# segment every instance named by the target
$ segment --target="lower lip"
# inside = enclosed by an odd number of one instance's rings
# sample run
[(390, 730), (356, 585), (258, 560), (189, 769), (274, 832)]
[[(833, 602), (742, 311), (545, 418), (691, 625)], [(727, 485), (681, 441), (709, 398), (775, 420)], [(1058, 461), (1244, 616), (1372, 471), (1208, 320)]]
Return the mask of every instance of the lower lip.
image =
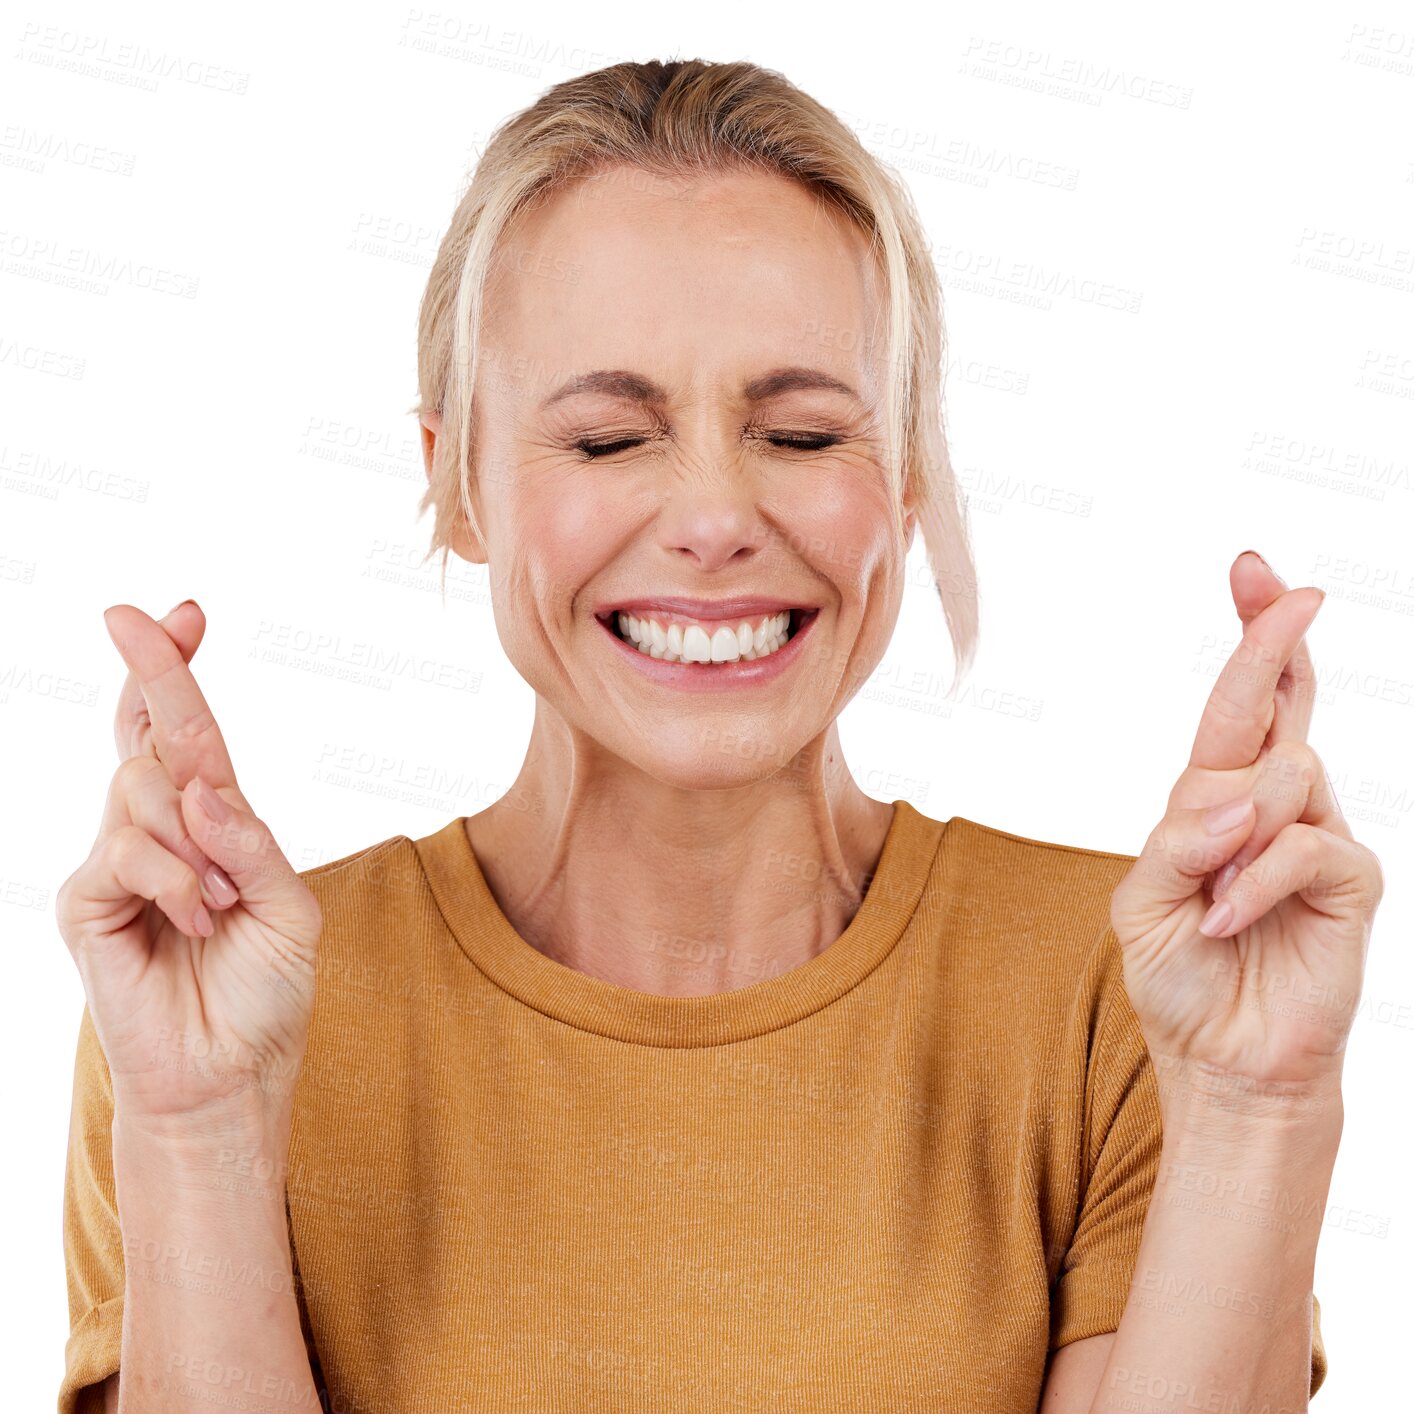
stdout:
[(783, 647), (767, 657), (744, 661), (708, 664), (674, 662), (654, 658), (618, 636), (608, 622), (596, 619), (612, 644), (631, 660), (638, 669), (651, 680), (690, 691), (719, 691), (755, 685), (771, 681), (790, 668), (801, 656), (801, 645), (820, 614), (816, 608)]

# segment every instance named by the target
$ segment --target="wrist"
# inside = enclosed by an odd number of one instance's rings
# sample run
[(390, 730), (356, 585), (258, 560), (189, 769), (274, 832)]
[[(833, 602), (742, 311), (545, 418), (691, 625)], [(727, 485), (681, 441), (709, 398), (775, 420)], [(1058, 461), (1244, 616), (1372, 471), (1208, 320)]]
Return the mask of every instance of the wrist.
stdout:
[(1219, 1158), (1230, 1153), (1236, 1163), (1245, 1155), (1275, 1163), (1324, 1160), (1332, 1164), (1343, 1126), (1343, 1097), (1339, 1070), (1298, 1082), (1265, 1080), (1186, 1057), (1153, 1056), (1166, 1145), (1184, 1135), (1192, 1143), (1209, 1145)]
[(128, 1109), (116, 1098), (112, 1126), (114, 1162), (139, 1165), (143, 1170), (179, 1176), (229, 1172), (234, 1155), (250, 1156), (252, 1164), (258, 1159), (263, 1172), (283, 1182), (290, 1142), (291, 1112), (287, 1105), (274, 1108), (245, 1101), (227, 1102), (186, 1113), (158, 1115)]
[[(114, 1190), (123, 1245), (125, 1294), (133, 1301), (159, 1301), (158, 1290), (180, 1289), (182, 1308), (222, 1312), (222, 1318), (246, 1309), (271, 1311), (298, 1291), (288, 1230), (286, 1145), (268, 1131), (232, 1128), (222, 1135), (207, 1134), (198, 1142), (177, 1141), (136, 1124), (126, 1126), (115, 1123), (113, 1131)], [(249, 1297), (256, 1299), (256, 1306), (239, 1305)]]

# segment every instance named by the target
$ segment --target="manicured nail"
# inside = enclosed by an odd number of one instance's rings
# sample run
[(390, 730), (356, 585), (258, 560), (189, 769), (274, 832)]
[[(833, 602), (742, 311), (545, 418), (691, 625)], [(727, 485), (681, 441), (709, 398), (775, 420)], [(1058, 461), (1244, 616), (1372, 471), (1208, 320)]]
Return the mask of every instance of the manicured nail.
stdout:
[(196, 600), (187, 598), (172, 607), (164, 617), (168, 617), (186, 604), (190, 603), (195, 604)]
[(1230, 924), (1234, 915), (1233, 905), (1228, 900), (1221, 900), (1213, 905), (1199, 925), (1199, 932), (1209, 936), (1219, 936)]
[(193, 916), (197, 935), (203, 937), (210, 937), (215, 930), (209, 913), (204, 904), (198, 904)]
[(198, 775), (194, 779), (196, 783), (194, 789), (197, 805), (209, 818), (218, 823), (225, 823), (233, 814), (232, 807)]
[(226, 906), (234, 902), (239, 896), (237, 890), (227, 874), (213, 862), (204, 873), (203, 880), (211, 896), (219, 906)]
[(1206, 810), (1202, 819), (1208, 834), (1219, 835), (1231, 830), (1243, 821), (1251, 811), (1253, 802), (1249, 794), (1238, 799), (1222, 803)]

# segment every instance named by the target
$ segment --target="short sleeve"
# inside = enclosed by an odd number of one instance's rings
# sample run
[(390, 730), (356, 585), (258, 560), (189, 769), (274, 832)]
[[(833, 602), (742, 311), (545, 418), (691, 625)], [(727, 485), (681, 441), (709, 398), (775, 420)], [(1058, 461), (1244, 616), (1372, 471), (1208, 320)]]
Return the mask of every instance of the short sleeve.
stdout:
[(62, 1212), (62, 1235), (66, 1272), (70, 1331), (65, 1350), (65, 1369), (58, 1399), (59, 1414), (102, 1414), (102, 1383), (119, 1368), (124, 1284), (122, 1241), (116, 1202), (111, 1143), (113, 1104), (110, 1073), (86, 1004), (78, 1030)]
[[(85, 1003), (77, 1040), (63, 1203), (63, 1247), (67, 1283), (70, 1332), (65, 1349), (65, 1369), (58, 1397), (58, 1414), (103, 1414), (102, 1383), (119, 1368), (125, 1279), (122, 1236), (118, 1213), (112, 1153), (113, 1098), (110, 1072), (88, 1008)], [(301, 1324), (316, 1383), (322, 1398), (325, 1388), (302, 1294), (299, 1300)], [(295, 1291), (302, 1292), (292, 1232), (289, 1228)]]
[[(1107, 978), (1087, 1076), (1085, 1143), (1087, 1169), (1076, 1227), (1051, 1294), (1051, 1350), (1077, 1340), (1117, 1330), (1123, 1316), (1137, 1259), (1145, 1217), (1158, 1174), (1162, 1144), (1162, 1122), (1155, 1076), (1140, 1024), (1123, 986), (1122, 968), (1115, 950)], [(1327, 1359), (1320, 1328), (1320, 1305), (1313, 1295), (1310, 1392), (1313, 1396), (1327, 1377)]]

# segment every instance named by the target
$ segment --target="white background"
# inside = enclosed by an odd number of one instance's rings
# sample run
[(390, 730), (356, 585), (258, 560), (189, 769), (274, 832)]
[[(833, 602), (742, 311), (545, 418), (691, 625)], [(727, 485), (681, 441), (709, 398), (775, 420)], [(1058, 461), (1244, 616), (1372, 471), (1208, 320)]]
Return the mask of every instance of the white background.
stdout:
[(1327, 1414), (1387, 1407), (1408, 1389), (1414, 986), (1409, 938), (1414, 797), (1414, 319), (1414, 18), (1406, 7), (1362, 2), (1247, 11), (1229, 3), (1153, 13), (1126, 6), (828, 6), (583, 7), (567, 4), (176, 9), (28, 3), (4, 20), (0, 81), (0, 711), (5, 789), (0, 899), (12, 984), (3, 991), (7, 1196), (7, 1406), (52, 1408), (67, 1330), (60, 1219), (74, 1042), (84, 993), (53, 919), (55, 889), (89, 852), (115, 763), (111, 716), (124, 670), (100, 614), (120, 601), (160, 614), (192, 595), (210, 620), (194, 666), (228, 739), (245, 790), (299, 869), (481, 809), (509, 785), (529, 734), (532, 697), (500, 652), (481, 568), (454, 561), (444, 606), (415, 509), (423, 481), (414, 420), (416, 304), (466, 171), (497, 124), (563, 78), (625, 58), (747, 58), (776, 69), (844, 117), (911, 185), (945, 277), (952, 448), (970, 503), (983, 598), (981, 653), (957, 703), (944, 703), (951, 656), (919, 539), (901, 623), (883, 664), (841, 721), (846, 754), (866, 792), (1041, 839), (1135, 854), (1162, 811), (1215, 674), (1240, 637), (1226, 571), (1243, 548), (1260, 549), (1291, 585), (1319, 584), (1329, 595), (1308, 637), (1321, 686), (1311, 734), (1357, 836), (1380, 854), (1387, 884), (1345, 1072), (1347, 1118), (1315, 1273), (1332, 1372), (1315, 1405)]

